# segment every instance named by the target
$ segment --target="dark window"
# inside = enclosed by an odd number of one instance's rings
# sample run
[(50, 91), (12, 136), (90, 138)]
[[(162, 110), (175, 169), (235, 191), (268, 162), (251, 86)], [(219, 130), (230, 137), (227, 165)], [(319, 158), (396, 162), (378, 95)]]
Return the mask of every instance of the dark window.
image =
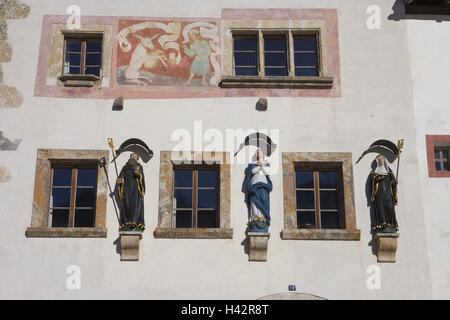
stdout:
[(317, 36), (312, 35), (310, 36), (294, 36), (294, 56), (295, 72), (295, 76), (318, 76), (318, 59), (317, 40)]
[(258, 74), (257, 65), (257, 36), (239, 36), (234, 38), (234, 59), (235, 75), (254, 76)]
[(337, 229), (344, 228), (341, 196), (342, 192), (340, 187), (342, 183), (339, 170), (327, 169), (302, 169), (295, 172), (296, 195), (297, 223), (297, 227), (303, 229)]
[(287, 42), (285, 36), (264, 36), (264, 56), (265, 76), (288, 76), (287, 65)]
[(100, 76), (100, 72), (102, 60), (102, 42), (101, 38), (65, 38), (64, 55), (63, 75), (93, 75)]
[(434, 158), (436, 171), (450, 171), (449, 160), (450, 147), (445, 148), (441, 147), (442, 148), (435, 148), (434, 153)]
[(50, 214), (49, 225), (52, 227), (95, 227), (95, 210), (97, 182), (97, 167), (62, 167), (54, 166), (52, 169), (52, 180), (50, 206)]
[(174, 173), (174, 194), (175, 228), (219, 228), (218, 191), (218, 171), (215, 167), (205, 166), (201, 167), (187, 168), (175, 168)]

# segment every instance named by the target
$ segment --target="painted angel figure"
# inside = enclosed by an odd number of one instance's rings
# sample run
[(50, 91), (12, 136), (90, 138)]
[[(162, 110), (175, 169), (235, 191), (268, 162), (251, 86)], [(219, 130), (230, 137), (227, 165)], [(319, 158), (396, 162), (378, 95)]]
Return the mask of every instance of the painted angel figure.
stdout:
[(270, 165), (267, 160), (264, 159), (264, 153), (261, 149), (257, 149), (256, 154), (257, 163), (250, 163), (247, 168), (245, 180), (246, 202), (250, 212), (250, 220), (248, 224), (250, 232), (268, 232), (268, 228), (270, 225), (270, 193), (272, 190), (272, 183), (270, 177)]

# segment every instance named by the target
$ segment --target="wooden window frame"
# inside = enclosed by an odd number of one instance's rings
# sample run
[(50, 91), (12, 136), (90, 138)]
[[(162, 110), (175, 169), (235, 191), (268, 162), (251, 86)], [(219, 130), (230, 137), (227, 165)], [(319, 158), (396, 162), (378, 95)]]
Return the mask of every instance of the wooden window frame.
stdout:
[[(85, 188), (93, 189), (97, 191), (98, 182), (96, 179), (96, 184), (94, 187), (86, 186), (77, 186), (77, 177), (78, 169), (85, 168), (96, 169), (98, 178), (98, 169), (97, 163), (94, 162), (90, 164), (86, 163), (82, 164), (77, 163), (69, 164), (62, 164), (57, 162), (51, 165), (50, 186), (50, 192), (52, 192), (54, 188), (68, 188), (66, 187), (57, 187), (53, 186), (53, 177), (55, 168), (69, 168), (72, 170), (72, 174), (70, 190), (71, 190), (70, 195), (68, 228), (75, 228), (75, 213), (76, 209), (81, 209), (76, 207), (76, 192), (78, 188), (87, 189)], [(66, 209), (68, 208), (56, 207), (52, 207), (51, 198), (50, 199), (49, 208), (49, 212), (48, 227), (51, 228), (52, 222), (52, 214), (50, 211), (53, 209)], [(98, 199), (94, 199), (94, 207), (82, 207), (82, 209), (89, 209), (94, 210), (94, 226), (95, 226), (96, 200)]]
[[(299, 171), (313, 171), (314, 190), (315, 216), (316, 225), (314, 229), (327, 230), (331, 229), (323, 229), (321, 226), (321, 211), (329, 209), (320, 209), (320, 191), (327, 190), (332, 190), (327, 188), (320, 188), (319, 183), (319, 172), (332, 171), (337, 171), (337, 188), (332, 191), (337, 191), (338, 197), (338, 207), (337, 211), (339, 218), (339, 229), (345, 229), (345, 211), (343, 193), (343, 185), (342, 164), (335, 162), (297, 162), (294, 164), (295, 168), (295, 173)], [(295, 191), (300, 190), (296, 186), (296, 176), (295, 174), (294, 181)], [(296, 212), (300, 211), (297, 207)], [(298, 227), (298, 220), (297, 225)]]
[[(61, 75), (58, 79), (63, 82), (65, 87), (92, 87), (99, 84), (103, 76), (104, 52), (104, 37), (103, 32), (90, 32), (86, 31), (82, 32), (76, 32), (62, 31), (64, 39), (63, 44), (63, 52), (61, 66)], [(102, 45), (101, 58), (99, 69), (99, 76), (91, 74), (85, 74), (84, 67), (85, 69), (86, 51), (86, 43), (90, 40), (100, 41)], [(81, 41), (80, 74), (64, 74), (64, 66), (66, 51), (66, 45), (67, 41), (75, 41)]]
[[(283, 191), (284, 228), (281, 233), (282, 240), (341, 240), (360, 241), (360, 231), (356, 225), (356, 218), (354, 197), (353, 176), (353, 168), (352, 153), (340, 152), (282, 152)], [(341, 194), (339, 195), (340, 205), (343, 206), (342, 217), (343, 224), (340, 229), (297, 229), (296, 183), (295, 185), (295, 171), (299, 169), (307, 169), (311, 170), (311, 168), (338, 169), (342, 177)]]
[[(325, 76), (323, 72), (322, 59), (320, 30), (316, 29), (291, 29), (287, 28), (273, 29), (263, 29), (253, 28), (245, 29), (241, 28), (239, 29), (231, 29), (232, 39), (232, 43), (231, 47), (232, 53), (232, 68), (233, 76), (225, 76), (222, 78), (221, 87), (226, 88), (311, 88), (328, 89), (332, 88), (334, 78)], [(297, 36), (316, 36), (317, 68), (318, 76), (295, 76), (295, 62), (294, 39)], [(234, 60), (234, 39), (240, 37), (246, 36), (256, 36), (257, 42), (257, 76), (235, 75), (236, 66)], [(273, 37), (286, 36), (286, 62), (287, 76), (265, 76), (265, 61), (264, 38)]]
[(434, 156), (434, 162), (439, 161), (442, 169), (446, 161), (448, 170), (437, 170), (436, 166), (435, 169), (435, 170), (439, 172), (441, 171), (445, 172), (450, 171), (450, 156), (447, 156), (447, 159), (443, 158), (443, 156), (442, 151), (445, 150), (447, 151), (448, 155), (450, 155), (450, 145), (449, 147), (445, 147), (435, 146), (434, 148), (434, 152), (439, 151), (440, 155), (440, 157), (436, 159)]
[[(211, 165), (205, 164), (203, 165), (180, 165), (174, 166), (173, 185), (173, 190), (180, 189), (192, 189), (192, 208), (189, 209), (192, 210), (192, 228), (196, 229), (198, 224), (197, 214), (199, 209), (197, 206), (198, 194), (199, 186), (198, 188), (198, 171), (205, 170), (212, 170), (216, 171), (216, 185), (214, 188), (210, 187), (200, 187), (202, 191), (203, 190), (216, 189), (216, 207), (215, 220), (216, 229), (220, 224), (220, 195), (219, 191), (220, 187), (220, 168), (216, 165)], [(192, 170), (193, 175), (192, 188), (186, 187), (175, 187), (175, 172), (178, 170)], [(176, 210), (188, 210), (188, 208), (174, 208), (173, 228), (176, 228)], [(210, 210), (213, 208), (200, 208), (202, 210)]]
[[(106, 238), (107, 234), (106, 221), (106, 209), (109, 192), (107, 178), (105, 170), (108, 170), (109, 150), (81, 150), (59, 149), (38, 149), (37, 154), (36, 169), (32, 210), (31, 226), (26, 229), (26, 237), (57, 238)], [(87, 165), (91, 167), (95, 164), (97, 167), (97, 181), (95, 205), (95, 223), (94, 227), (49, 227), (50, 203), (52, 188), (52, 167), (58, 166), (71, 166), (75, 164), (81, 166)], [(99, 160), (104, 157), (106, 160), (106, 165), (105, 169), (99, 167)]]
[(435, 163), (434, 152), (436, 148), (450, 148), (450, 135), (426, 135), (425, 137), (427, 157), (428, 173), (428, 178), (450, 178), (450, 171), (440, 171), (436, 170)]
[[(153, 232), (154, 238), (187, 239), (233, 239), (233, 230), (230, 225), (230, 197), (231, 191), (230, 156), (229, 152), (190, 152), (160, 151), (160, 175), (159, 194), (158, 225)], [(174, 214), (174, 168), (186, 167), (200, 165), (216, 165), (219, 176), (217, 190), (217, 194), (219, 198), (218, 209), (218, 214), (219, 224), (217, 228), (175, 228), (173, 220)]]

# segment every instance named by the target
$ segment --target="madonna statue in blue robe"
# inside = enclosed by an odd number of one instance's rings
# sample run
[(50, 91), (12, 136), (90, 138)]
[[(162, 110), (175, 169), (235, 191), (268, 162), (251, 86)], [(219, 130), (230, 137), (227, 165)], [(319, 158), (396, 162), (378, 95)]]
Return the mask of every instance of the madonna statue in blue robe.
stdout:
[(256, 153), (257, 157), (257, 161), (256, 164), (252, 163), (248, 165), (246, 172), (245, 183), (246, 202), (250, 212), (250, 220), (248, 224), (249, 230), (251, 232), (268, 232), (268, 228), (270, 225), (270, 199), (269, 195), (272, 190), (272, 183), (270, 177), (270, 166), (268, 162), (264, 160), (264, 154), (259, 148)]

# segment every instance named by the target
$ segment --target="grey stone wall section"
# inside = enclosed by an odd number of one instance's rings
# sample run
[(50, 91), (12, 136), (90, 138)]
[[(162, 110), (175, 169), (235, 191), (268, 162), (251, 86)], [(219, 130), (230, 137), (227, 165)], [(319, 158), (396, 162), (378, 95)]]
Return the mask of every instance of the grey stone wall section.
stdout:
[[(11, 45), (7, 41), (7, 19), (19, 19), (26, 18), (30, 12), (30, 8), (28, 5), (24, 4), (17, 0), (3, 0), (0, 4), (0, 63), (8, 62), (10, 61), (13, 53)], [(19, 107), (23, 101), (23, 97), (20, 91), (13, 87), (8, 86), (4, 84), (3, 70), (0, 64), (0, 107), (12, 108)]]

